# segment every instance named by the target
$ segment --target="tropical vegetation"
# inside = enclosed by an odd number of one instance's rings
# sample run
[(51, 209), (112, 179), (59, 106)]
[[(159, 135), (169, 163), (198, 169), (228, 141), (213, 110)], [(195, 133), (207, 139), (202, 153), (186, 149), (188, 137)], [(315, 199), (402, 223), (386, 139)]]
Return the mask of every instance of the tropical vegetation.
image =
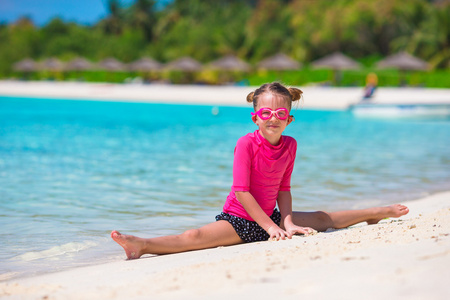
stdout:
[[(401, 74), (396, 70), (376, 70), (376, 62), (389, 55), (401, 51), (405, 51), (428, 62), (430, 66), (430, 71), (409, 72), (405, 77), (407, 84), (442, 87), (450, 87), (450, 2), (437, 0), (377, 0), (373, 1), (361, 0), (191, 0), (174, 0), (159, 9), (153, 0), (136, 0), (126, 7), (118, 0), (108, 0), (109, 15), (93, 25), (83, 25), (55, 18), (43, 26), (36, 26), (26, 16), (11, 24), (0, 23), (0, 78), (24, 77), (22, 73), (14, 70), (13, 64), (28, 57), (38, 61), (53, 57), (66, 61), (81, 56), (95, 63), (109, 56), (126, 63), (149, 56), (162, 64), (187, 55), (204, 64), (229, 54), (255, 65), (264, 58), (281, 52), (302, 63), (303, 68), (293, 71), (262, 71), (254, 70), (247, 73), (234, 73), (225, 78), (237, 81), (244, 79), (251, 84), (258, 84), (262, 81), (280, 79), (291, 84), (321, 83), (330, 81), (332, 71), (311, 69), (309, 63), (333, 52), (339, 51), (360, 62), (365, 67), (358, 71), (343, 71), (341, 85), (363, 85), (366, 73), (377, 71), (380, 85), (398, 85)], [(33, 79), (51, 78), (56, 79), (73, 79), (82, 78), (89, 81), (122, 81), (126, 78), (143, 75), (127, 71), (109, 77), (105, 71), (73, 72), (57, 74), (42, 71), (27, 75)], [(144, 75), (151, 80), (169, 80), (173, 82), (194, 81), (212, 83), (220, 82), (220, 75), (206, 71), (189, 77), (172, 72), (160, 72)]]

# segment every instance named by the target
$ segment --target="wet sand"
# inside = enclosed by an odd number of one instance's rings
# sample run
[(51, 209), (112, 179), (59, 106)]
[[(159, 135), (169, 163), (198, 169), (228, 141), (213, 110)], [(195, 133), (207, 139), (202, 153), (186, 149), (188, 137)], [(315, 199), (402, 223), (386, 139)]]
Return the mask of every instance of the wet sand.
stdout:
[(279, 297), (286, 299), (331, 299), (377, 299), (385, 297), (396, 299), (447, 299), (449, 293), (448, 282), (450, 275), (450, 192), (446, 192), (405, 203), (410, 209), (410, 213), (398, 219), (386, 219), (375, 225), (358, 224), (348, 229), (330, 231), (307, 237), (296, 236), (291, 240), (272, 242), (263, 242), (204, 250), (164, 256), (144, 256), (139, 260), (125, 261), (125, 253), (122, 259), (106, 264), (81, 268), (23, 279), (16, 279), (0, 283), (0, 297), (7, 299), (209, 299), (249, 298), (272, 299)]

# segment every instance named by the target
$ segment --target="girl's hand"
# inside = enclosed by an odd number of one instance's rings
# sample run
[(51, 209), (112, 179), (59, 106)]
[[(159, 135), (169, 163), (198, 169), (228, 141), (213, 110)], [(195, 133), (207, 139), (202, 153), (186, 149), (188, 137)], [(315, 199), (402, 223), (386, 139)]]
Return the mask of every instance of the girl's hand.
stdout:
[(306, 236), (312, 235), (317, 233), (317, 231), (312, 228), (308, 227), (303, 227), (295, 225), (290, 225), (292, 226), (287, 226), (287, 230), (286, 230), (291, 236), (297, 234), (303, 234)]
[(276, 225), (272, 225), (267, 229), (267, 233), (270, 235), (269, 240), (272, 241), (277, 241), (281, 239), (284, 240), (287, 238), (291, 239), (292, 235), (293, 234), (289, 234), (289, 232), (282, 229), (278, 226)]

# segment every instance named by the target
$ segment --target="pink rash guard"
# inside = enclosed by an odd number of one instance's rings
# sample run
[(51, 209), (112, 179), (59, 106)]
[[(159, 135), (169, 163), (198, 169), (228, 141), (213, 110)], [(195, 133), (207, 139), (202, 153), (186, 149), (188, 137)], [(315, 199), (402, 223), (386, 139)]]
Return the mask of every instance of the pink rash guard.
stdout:
[(260, 135), (258, 129), (254, 133), (250, 133), (240, 138), (237, 142), (234, 154), (233, 173), (233, 185), (223, 208), (223, 212), (252, 221), (254, 221), (234, 195), (236, 191), (249, 191), (261, 207), (268, 216), (272, 215), (278, 196), (278, 191), (290, 191), (290, 180), (293, 169), (297, 146), (295, 139), (288, 136), (282, 136), (279, 145), (275, 146), (272, 145)]

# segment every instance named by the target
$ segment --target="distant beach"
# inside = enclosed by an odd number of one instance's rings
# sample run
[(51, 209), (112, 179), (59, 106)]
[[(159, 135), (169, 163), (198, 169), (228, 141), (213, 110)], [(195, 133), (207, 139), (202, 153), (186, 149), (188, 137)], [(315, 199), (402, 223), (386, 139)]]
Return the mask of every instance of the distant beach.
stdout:
[[(231, 86), (183, 85), (159, 84), (120, 84), (98, 83), (67, 82), (31, 81), (0, 81), (0, 95), (7, 96), (64, 98), (86, 100), (126, 101), (139, 102), (174, 103), (243, 106), (248, 105), (245, 101), (246, 95), (257, 87), (247, 86)], [(306, 86), (301, 88), (304, 93), (304, 101), (301, 107), (309, 109), (345, 109), (350, 105), (360, 102), (364, 90), (360, 87), (332, 87)], [(436, 89), (409, 87), (399, 88), (378, 88), (374, 95), (372, 101), (379, 103), (450, 103), (450, 89)]]

